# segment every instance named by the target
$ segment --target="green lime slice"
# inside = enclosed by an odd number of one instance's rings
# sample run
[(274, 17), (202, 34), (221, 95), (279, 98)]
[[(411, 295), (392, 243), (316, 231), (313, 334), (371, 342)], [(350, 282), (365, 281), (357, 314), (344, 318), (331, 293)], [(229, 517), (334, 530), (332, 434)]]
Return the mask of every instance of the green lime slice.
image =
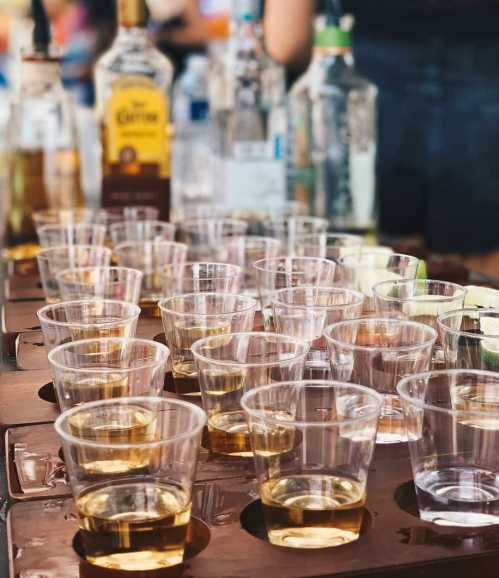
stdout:
[(474, 307), (481, 308), (499, 308), (499, 290), (485, 287), (470, 285), (465, 287), (466, 291), (467, 291), (464, 304), (465, 307), (474, 308)]
[(498, 371), (499, 367), (499, 339), (495, 340), (483, 340), (481, 343), (481, 348), (480, 355), (482, 364), (482, 368), (491, 371)]
[(427, 279), (427, 269), (425, 260), (421, 259), (419, 261), (416, 275), (416, 279)]

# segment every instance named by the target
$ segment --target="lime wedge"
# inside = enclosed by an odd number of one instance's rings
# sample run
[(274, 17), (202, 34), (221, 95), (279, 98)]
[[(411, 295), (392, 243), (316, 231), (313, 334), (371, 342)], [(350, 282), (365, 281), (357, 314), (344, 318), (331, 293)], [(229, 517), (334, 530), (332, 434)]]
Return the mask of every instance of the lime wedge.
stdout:
[(499, 308), (499, 290), (494, 289), (487, 287), (475, 286), (471, 285), (465, 287), (466, 291), (467, 291), (465, 299), (464, 306), (470, 308)]
[(496, 340), (483, 340), (481, 343), (481, 356), (482, 368), (492, 371), (498, 371), (499, 367), (499, 338)]
[(425, 260), (421, 259), (419, 261), (416, 275), (416, 279), (427, 279), (427, 269)]

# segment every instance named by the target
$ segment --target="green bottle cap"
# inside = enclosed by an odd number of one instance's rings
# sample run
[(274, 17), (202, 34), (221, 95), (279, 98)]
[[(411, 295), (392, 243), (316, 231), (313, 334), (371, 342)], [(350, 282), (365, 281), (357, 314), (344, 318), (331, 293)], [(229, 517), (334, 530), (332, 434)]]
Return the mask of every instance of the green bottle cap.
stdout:
[(331, 48), (335, 47), (342, 48), (351, 48), (351, 37), (349, 32), (344, 30), (339, 27), (331, 26), (327, 26), (326, 28), (316, 33), (314, 43), (316, 47), (323, 48)]

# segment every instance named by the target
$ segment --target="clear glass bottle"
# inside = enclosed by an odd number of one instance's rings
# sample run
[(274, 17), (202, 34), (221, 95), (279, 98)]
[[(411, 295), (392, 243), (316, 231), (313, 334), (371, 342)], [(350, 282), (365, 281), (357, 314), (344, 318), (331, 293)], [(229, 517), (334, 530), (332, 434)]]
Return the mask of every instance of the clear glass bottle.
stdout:
[(212, 63), (210, 103), (215, 132), (217, 153), (220, 163), (220, 184), (218, 201), (232, 211), (255, 212), (260, 206), (272, 204), (282, 205), (286, 197), (284, 140), (286, 131), (285, 84), (284, 70), (269, 58), (263, 47), (260, 5), (259, 0), (232, 0), (231, 33), (226, 52)]
[(330, 0), (327, 26), (316, 34), (315, 55), (309, 74), (309, 87), (312, 104), (314, 151), (314, 162), (316, 169), (316, 214), (328, 217), (335, 231), (369, 232), (375, 227), (375, 203), (376, 115), (377, 89), (372, 83), (359, 75), (355, 69), (352, 56), (350, 32), (341, 27), (336, 9), (337, 1)]
[(188, 58), (186, 69), (177, 81), (174, 88), (173, 109), (174, 133), (172, 164), (172, 197), (175, 201), (175, 208), (186, 207), (195, 204), (212, 202), (213, 186), (212, 144), (210, 130), (208, 86), (208, 59), (205, 55), (193, 54)]
[(7, 188), (8, 210), (6, 240), (6, 256), (14, 261), (33, 257), (37, 250), (37, 239), (32, 216), (34, 211), (50, 208), (71, 208), (84, 205), (81, 186), (77, 126), (75, 110), (71, 97), (64, 91), (60, 77), (59, 59), (44, 52), (34, 52), (23, 56), (20, 73), (21, 79), (19, 88), (12, 101), (10, 118), (7, 127)]
[(169, 218), (170, 200), (171, 131), (170, 116), (170, 97), (173, 74), (173, 66), (168, 58), (153, 46), (146, 27), (147, 15), (145, 0), (117, 0), (119, 26), (118, 33), (111, 47), (97, 62), (95, 71), (96, 93), (96, 110), (101, 125), (103, 178), (102, 189), (102, 206), (153, 205), (160, 209), (160, 217), (165, 220)]
[(288, 103), (289, 135), (288, 158), (288, 189), (291, 197), (308, 203), (313, 214), (329, 218), (334, 229), (359, 232), (372, 230), (375, 225), (375, 168), (376, 146), (376, 111), (377, 89), (373, 84), (358, 75), (353, 65), (350, 34), (348, 22), (343, 28), (340, 24), (340, 12), (337, 0), (328, 0), (328, 15), (317, 19), (313, 58), (309, 68), (291, 89)]

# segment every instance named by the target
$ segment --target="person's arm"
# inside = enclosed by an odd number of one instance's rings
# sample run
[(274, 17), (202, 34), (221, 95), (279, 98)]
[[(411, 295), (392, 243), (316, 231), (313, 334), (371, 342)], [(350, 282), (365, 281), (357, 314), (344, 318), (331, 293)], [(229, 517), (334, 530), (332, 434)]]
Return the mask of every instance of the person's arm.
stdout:
[(313, 36), (313, 25), (315, 9), (315, 0), (266, 0), (265, 4), (264, 25), (265, 40), (268, 53), (274, 60), (291, 68), (297, 70), (305, 68), (309, 61), (311, 52)]

